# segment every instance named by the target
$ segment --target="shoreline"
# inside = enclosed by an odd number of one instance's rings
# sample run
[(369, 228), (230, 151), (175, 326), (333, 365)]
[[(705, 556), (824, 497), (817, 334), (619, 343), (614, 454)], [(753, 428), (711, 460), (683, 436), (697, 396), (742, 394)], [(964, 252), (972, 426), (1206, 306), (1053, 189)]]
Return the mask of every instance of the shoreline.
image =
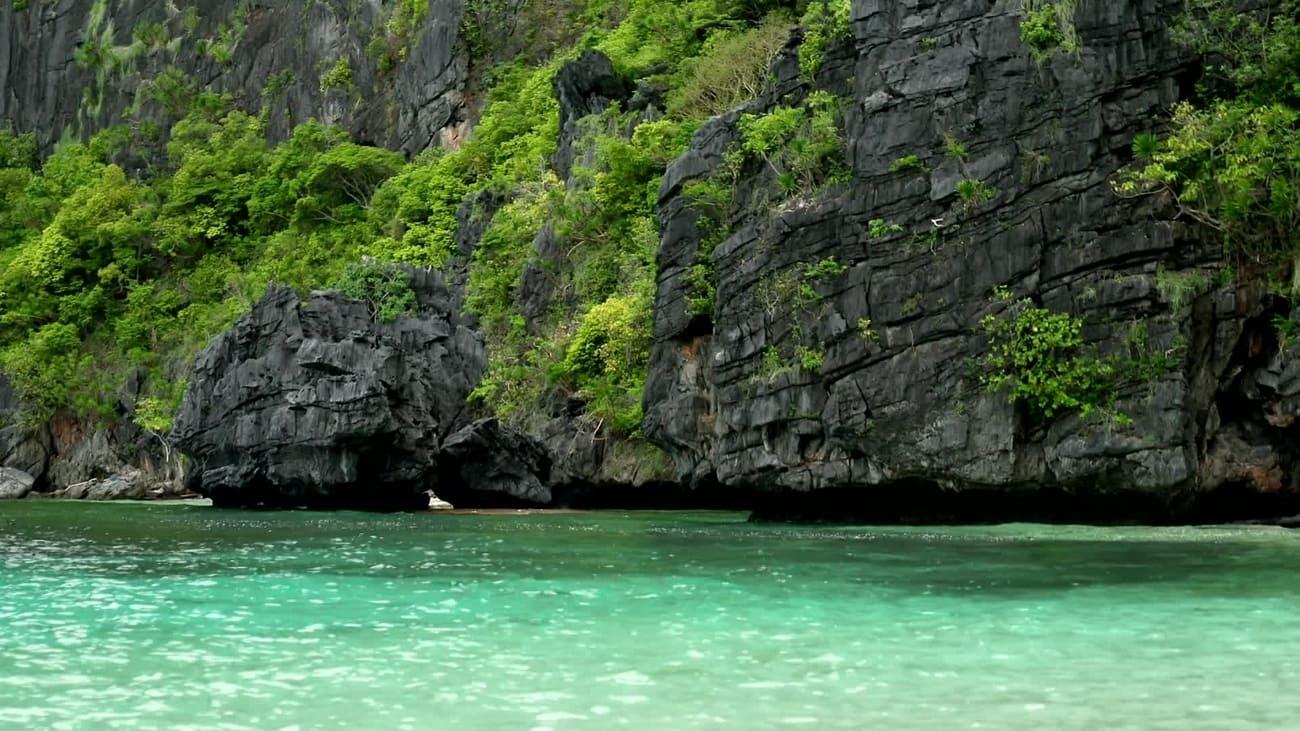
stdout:
[(373, 515), (397, 515), (471, 517), (480, 516), (508, 518), (517, 517), (628, 515), (640, 514), (685, 515), (713, 514), (746, 515), (744, 522), (753, 524), (857, 527), (984, 527), (1018, 525), (1107, 528), (1279, 528), (1289, 530), (1300, 530), (1300, 515), (1248, 519), (1187, 521), (1091, 520), (1067, 517), (1052, 518), (1009, 515), (964, 520), (956, 519), (904, 517), (865, 519), (791, 516), (783, 518), (769, 517), (754, 509), (705, 507), (542, 507), (510, 508), (498, 507), (376, 511), (347, 508), (327, 509), (292, 507), (225, 508), (215, 505), (210, 498), (195, 496), (110, 500), (80, 500), (33, 493), (24, 499), (0, 501), (0, 506), (27, 502), (53, 504), (171, 505), (206, 508), (252, 515), (271, 513), (312, 513), (321, 514), (354, 513)]

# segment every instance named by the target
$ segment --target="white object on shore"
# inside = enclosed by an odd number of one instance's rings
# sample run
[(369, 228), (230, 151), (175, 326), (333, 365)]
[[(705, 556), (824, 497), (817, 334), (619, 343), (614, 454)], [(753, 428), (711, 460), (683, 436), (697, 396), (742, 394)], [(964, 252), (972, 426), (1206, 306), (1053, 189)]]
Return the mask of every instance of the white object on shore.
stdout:
[(455, 507), (450, 503), (441, 499), (431, 490), (425, 492), (429, 497), (429, 501), (428, 510), (451, 510)]

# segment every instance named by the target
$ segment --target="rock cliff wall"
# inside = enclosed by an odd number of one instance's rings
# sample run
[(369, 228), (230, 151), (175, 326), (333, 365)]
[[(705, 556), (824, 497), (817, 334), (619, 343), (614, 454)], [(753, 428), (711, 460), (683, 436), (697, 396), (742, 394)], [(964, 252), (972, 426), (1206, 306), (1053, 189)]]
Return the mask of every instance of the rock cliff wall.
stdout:
[[(1264, 308), (1256, 292), (1219, 284), (1221, 248), (1172, 218), (1159, 199), (1123, 200), (1112, 191), (1111, 177), (1132, 158), (1132, 140), (1162, 119), (1196, 79), (1195, 62), (1170, 41), (1168, 22), (1182, 7), (1176, 0), (1080, 1), (1073, 18), (1080, 48), (1036, 59), (1019, 39), (1019, 2), (854, 1), (852, 41), (829, 58), (816, 85), (851, 96), (845, 125), (852, 181), (811, 196), (774, 196), (773, 174), (757, 165), (744, 171), (727, 237), (710, 255), (717, 293), (710, 316), (691, 315), (690, 273), (701, 246), (700, 215), (683, 192), (688, 182), (716, 176), (736, 139), (740, 111), (712, 121), (669, 171), (661, 191), (662, 229), (654, 352), (646, 401), (646, 432), (673, 455), (683, 481), (801, 491), (927, 484), (947, 488), (1052, 489), (1099, 492), (1142, 491), (1169, 495), (1245, 483), (1263, 491), (1294, 490), (1293, 443), (1258, 427), (1262, 394), (1236, 399), (1245, 362), (1268, 348), (1242, 342), (1249, 319)], [(1119, 393), (1113, 408), (1133, 421), (1069, 412), (1044, 421), (979, 384), (980, 363), (988, 344), (979, 324), (1024, 300), (1083, 319), (1085, 337), (1102, 353), (1165, 357), (1162, 372)], [(808, 92), (787, 61), (772, 92), (743, 111), (760, 112)], [(1264, 391), (1286, 394), (1284, 367), (1272, 366)], [(813, 278), (806, 265), (831, 258), (844, 270)], [(1197, 281), (1195, 291), (1170, 295), (1168, 281)], [(981, 195), (963, 196), (965, 181), (976, 181)], [(817, 351), (809, 367), (795, 353)]]
[(426, 4), (333, 0), (306, 3), (223, 0), (177, 3), (142, 0), (31, 0), (0, 5), (0, 117), (22, 132), (36, 132), (43, 150), (65, 136), (79, 137), (127, 120), (164, 129), (184, 112), (188, 97), (201, 90), (229, 94), (249, 112), (264, 108), (271, 136), (283, 139), (295, 125), (312, 118), (347, 129), (355, 140), (415, 153), (440, 140), (445, 130), (452, 139), (463, 120), (463, 90), (469, 66), (457, 43), (462, 10), (461, 0), (431, 0)]

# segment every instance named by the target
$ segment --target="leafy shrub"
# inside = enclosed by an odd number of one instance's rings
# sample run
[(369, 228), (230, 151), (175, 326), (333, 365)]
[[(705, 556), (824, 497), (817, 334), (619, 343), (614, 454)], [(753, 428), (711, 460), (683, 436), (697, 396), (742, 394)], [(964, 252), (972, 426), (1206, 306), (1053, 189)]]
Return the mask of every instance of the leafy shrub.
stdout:
[(668, 114), (686, 118), (701, 119), (727, 112), (747, 100), (759, 95), (768, 78), (770, 65), (788, 37), (788, 18), (781, 13), (774, 13), (758, 26), (744, 31), (725, 31), (714, 34), (705, 44), (701, 55), (687, 64), (687, 73), (682, 84), (672, 92), (668, 100)]
[(76, 326), (60, 323), (51, 323), (33, 331), (27, 338), (0, 351), (0, 367), (23, 397), (25, 412), (20, 417), (33, 422), (39, 422), (58, 410), (82, 407), (91, 411), (103, 408), (96, 398), (99, 384), (95, 383), (97, 372), (92, 357), (83, 352)]
[(800, 366), (805, 370), (809, 372), (815, 372), (819, 371), (824, 363), (826, 353), (823, 348), (806, 346), (799, 346), (796, 351), (796, 355)]
[(325, 92), (336, 89), (345, 90), (351, 88), (353, 82), (351, 65), (347, 56), (341, 56), (336, 60), (335, 64), (320, 76), (320, 91)]
[(639, 430), (641, 421), (641, 399), (651, 343), (651, 303), (649, 297), (629, 295), (612, 297), (593, 307), (584, 315), (557, 375), (577, 388), (580, 394), (588, 400), (588, 412), (605, 422), (616, 432), (630, 434)]
[(823, 281), (833, 279), (843, 275), (848, 271), (848, 267), (833, 257), (828, 257), (813, 263), (805, 263), (802, 268), (804, 278), (816, 281)]
[(963, 179), (958, 183), (956, 191), (965, 208), (969, 211), (993, 199), (996, 193), (982, 181), (974, 179)]
[(369, 260), (347, 266), (342, 276), (335, 284), (335, 288), (346, 297), (367, 302), (372, 316), (382, 322), (391, 322), (404, 315), (413, 313), (416, 308), (416, 298), (411, 287), (408, 273), (399, 266)]
[(824, 63), (827, 51), (836, 44), (851, 37), (850, 17), (851, 13), (851, 0), (810, 0), (801, 21), (805, 31), (804, 41), (799, 50), (800, 68), (807, 77), (815, 76)]
[(927, 169), (924, 163), (919, 156), (915, 154), (911, 154), (897, 159), (892, 162), (889, 170), (894, 173), (916, 170), (924, 171)]
[(1300, 290), (1295, 276), (1300, 266), (1300, 130), (1300, 0), (1284, 0), (1270, 12), (1242, 12), (1238, 4), (1224, 0), (1192, 0), (1176, 27), (1176, 37), (1205, 57), (1205, 76), (1200, 82), (1202, 106), (1184, 102), (1174, 109), (1171, 132), (1163, 138), (1140, 135), (1133, 145), (1140, 161), (1117, 177), (1114, 188), (1123, 195), (1165, 193), (1176, 199), (1180, 213), (1220, 235), (1233, 256), (1247, 261), (1269, 287), (1291, 295)]
[(874, 239), (879, 239), (900, 233), (904, 230), (902, 226), (882, 219), (871, 219), (868, 224), (869, 236)]
[(1160, 266), (1157, 270), (1155, 278), (1156, 287), (1161, 296), (1169, 305), (1172, 310), (1177, 311), (1202, 292), (1209, 286), (1209, 282), (1203, 273), (1197, 270), (1185, 271), (1176, 271)]
[(713, 262), (713, 254), (717, 246), (730, 235), (733, 191), (726, 184), (717, 180), (693, 181), (683, 188), (683, 194), (697, 214), (696, 227), (699, 233), (699, 243), (693, 262), (686, 275), (688, 298), (688, 310), (692, 315), (707, 316), (713, 313), (716, 291), (716, 275)]
[(741, 140), (739, 149), (730, 153), (732, 166), (737, 167), (747, 159), (763, 160), (776, 175), (783, 189), (788, 193), (810, 194), (821, 186), (841, 182), (849, 176), (844, 149), (840, 100), (827, 92), (819, 91), (809, 95), (803, 107), (779, 107), (763, 115), (746, 114), (739, 121)]
[(861, 338), (867, 343), (878, 343), (880, 339), (879, 333), (874, 328), (871, 318), (860, 318), (857, 323), (857, 329)]
[(1057, 52), (1076, 52), (1080, 46), (1073, 19), (1076, 0), (1058, 0), (1040, 5), (1030, 0), (1025, 0), (1024, 14), (1020, 24), (1020, 40), (1028, 46), (1034, 58), (1042, 62)]
[[(988, 339), (988, 350), (981, 362), (980, 381), (989, 392), (1005, 392), (1011, 401), (1025, 403), (1035, 418), (1046, 421), (1065, 412), (1076, 411), (1084, 415), (1112, 406), (1122, 385), (1148, 381), (1175, 367), (1177, 363), (1165, 353), (1152, 353), (1149, 344), (1144, 342), (1145, 327), (1139, 328), (1141, 335), (1130, 334), (1130, 357), (1116, 355), (1104, 358), (1090, 352), (1082, 336), (1082, 321), (1065, 313), (1057, 313), (1035, 306), (1027, 300), (1021, 300), (1000, 316), (988, 315), (981, 322), (981, 329)], [(1120, 422), (1130, 421), (1124, 415), (1115, 415)], [(1134, 338), (1142, 338), (1143, 342), (1133, 343)]]
[(981, 320), (981, 328), (989, 339), (989, 350), (982, 362), (983, 369), (982, 382), (990, 392), (1005, 391), (1012, 402), (1025, 402), (1036, 416), (1048, 419), (1061, 412), (1073, 410), (1086, 414), (1111, 402), (1117, 374), (1114, 364), (1085, 355), (1081, 321), (1064, 313), (1056, 313), (1022, 302), (1012, 318), (1001, 318), (990, 315)]
[(957, 137), (951, 133), (945, 133), (943, 137), (945, 153), (948, 158), (958, 162), (965, 161), (969, 155), (968, 147)]

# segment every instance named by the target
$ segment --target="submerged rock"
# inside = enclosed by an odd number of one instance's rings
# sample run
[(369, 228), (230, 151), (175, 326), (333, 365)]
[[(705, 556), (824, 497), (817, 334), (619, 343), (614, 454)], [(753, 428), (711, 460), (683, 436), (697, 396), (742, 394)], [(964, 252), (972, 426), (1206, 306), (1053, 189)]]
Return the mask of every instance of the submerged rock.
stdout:
[(0, 500), (21, 499), (31, 492), (35, 482), (35, 477), (23, 471), (7, 467), (0, 467)]
[(440, 273), (406, 268), (417, 303), (416, 311), (390, 322), (377, 321), (369, 304), (329, 292), (314, 293), (304, 302), (288, 288), (274, 287), (234, 328), (215, 339), (199, 357), (172, 434), (178, 447), (195, 462), (196, 475), (191, 486), (221, 506), (290, 506), (418, 509), (427, 506), (425, 491), (437, 465), (439, 445), (462, 424), (466, 398), (487, 367), (482, 336), (463, 325)]

